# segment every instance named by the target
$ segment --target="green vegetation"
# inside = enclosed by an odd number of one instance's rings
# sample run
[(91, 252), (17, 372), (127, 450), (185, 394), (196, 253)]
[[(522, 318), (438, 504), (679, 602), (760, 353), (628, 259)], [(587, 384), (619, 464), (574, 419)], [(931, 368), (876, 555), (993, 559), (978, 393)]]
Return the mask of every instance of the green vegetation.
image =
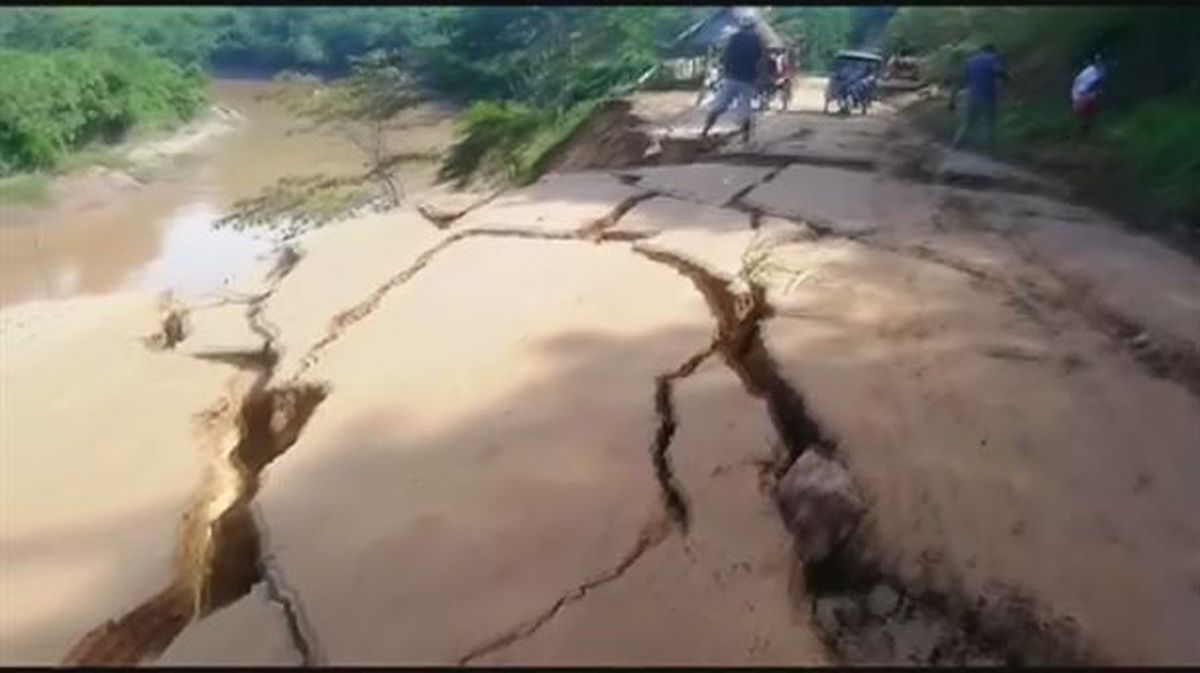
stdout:
[[(290, 70), (337, 76), (352, 74), (356, 58), (372, 53), (393, 53), (422, 87), (468, 106), (462, 117), (462, 144), (452, 152), (442, 173), (462, 182), (476, 173), (521, 182), (535, 178), (550, 153), (581, 124), (600, 101), (631, 84), (655, 65), (682, 30), (714, 9), (678, 7), (483, 7), (229, 7), (27, 8), (0, 13), (0, 43), (8, 53), (59, 60), (68, 52), (86, 53), (91, 61), (120, 48), (130, 55), (121, 62), (162, 69), (166, 63), (188, 75), (198, 68), (212, 71), (269, 74)], [(126, 105), (128, 112), (103, 133), (89, 129), (64, 128), (14, 141), (21, 149), (12, 166), (25, 169), (58, 164), (68, 153), (93, 140), (119, 137), (131, 127), (156, 120), (185, 118), (190, 110)], [(797, 8), (775, 9), (772, 19), (783, 33), (801, 44), (803, 68), (823, 69), (855, 25), (852, 8)], [(169, 87), (148, 85), (155, 92)]]
[(0, 44), (32, 52), (120, 43), (137, 45), (180, 65), (195, 64), (215, 70), (249, 70), (268, 74), (285, 69), (318, 71), (336, 75), (349, 72), (353, 58), (373, 50), (406, 48), (414, 36), (427, 30), (431, 18), (450, 10), (433, 7), (73, 7), (69, 8), (32, 8), (7, 10), (0, 15)]
[(70, 46), (43, 53), (0, 47), (0, 174), (56, 168), (68, 154), (94, 141), (111, 142), (121, 139), (134, 126), (166, 126), (191, 117), (204, 105), (203, 74), (195, 68), (184, 68), (131, 46), (83, 47)]
[(193, 116), (204, 105), (204, 70), (270, 73), (289, 68), (332, 74), (349, 73), (354, 58), (379, 47), (407, 47), (440, 8), (131, 7), (127, 8), (76, 7), (72, 8), (26, 8), (0, 11), (0, 174), (78, 165), (93, 154), (79, 152), (84, 146), (119, 141), (132, 130), (170, 127)]
[[(0, 14), (0, 42), (6, 55), (4, 93), (24, 107), (1, 121), (11, 170), (56, 165), (69, 152), (93, 140), (117, 138), (136, 124), (187, 117), (193, 107), (169, 76), (198, 91), (197, 68), (222, 72), (241, 71), (267, 75), (290, 69), (339, 77), (353, 72), (354, 59), (372, 53), (400, 54), (405, 71), (418, 77), (420, 86), (466, 104), (483, 101), (482, 111), (464, 114), (464, 140), (468, 147), (482, 144), (470, 135), (491, 133), (495, 109), (529, 110), (524, 121), (536, 120), (539, 131), (522, 136), (530, 145), (519, 149), (524, 166), (541, 165), (537, 155), (553, 146), (553, 139), (565, 136), (591, 104), (645, 72), (672, 37), (702, 13), (702, 9), (638, 7), (511, 7), (277, 7), (221, 8), (217, 7), (41, 8), (11, 10)], [(72, 105), (33, 93), (61, 88), (69, 99), (73, 84), (59, 85), (68, 54), (82, 54), (81, 61), (102, 64), (103, 82), (122, 82), (112, 91), (96, 85), (87, 91), (107, 100), (138, 90), (131, 103), (112, 103), (122, 114), (84, 113), (100, 120), (79, 124), (65, 116), (62, 128), (40, 128), (30, 122), (30, 116)], [(110, 74), (112, 60), (126, 67), (157, 71), (130, 83), (123, 72)], [(506, 164), (504, 159), (487, 158), (474, 166), (486, 169)], [(511, 141), (482, 153), (502, 155), (515, 148)], [(35, 60), (37, 79), (26, 73)], [(119, 49), (124, 58), (106, 59)], [(509, 174), (529, 174), (525, 168)]]
[[(993, 43), (1006, 61), (1012, 78), (998, 123), (1001, 148), (1014, 157), (1050, 165), (1056, 158), (1076, 156), (1075, 165), (1054, 164), (1070, 178), (1077, 177), (1092, 194), (1133, 214), (1156, 220), (1186, 220), (1200, 231), (1200, 226), (1200, 92), (1200, 12), (1188, 7), (1053, 7), (904, 8), (898, 11), (888, 27), (888, 41), (893, 48), (908, 48), (923, 57), (925, 74), (942, 83), (956, 78), (966, 55), (985, 43)], [(1081, 142), (1069, 104), (1069, 85), (1088, 57), (1100, 51), (1112, 59), (1095, 138)]]
[(461, 8), (438, 17), (429, 39), (417, 42), (412, 54), (427, 85), (463, 101), (474, 101), (461, 117), (462, 136), (443, 164), (442, 177), (465, 185), (476, 174), (522, 183), (536, 179), (552, 152), (584, 122), (599, 103), (619, 89), (630, 86), (657, 63), (676, 35), (701, 14), (697, 10), (684, 8), (623, 7), (495, 7)]
[(837, 51), (847, 47), (847, 38), (854, 25), (854, 9), (846, 7), (778, 7), (772, 13), (770, 18), (780, 35), (796, 44), (799, 50), (798, 66), (805, 71), (820, 73), (827, 72)]
[(527, 184), (537, 179), (554, 151), (569, 139), (607, 99), (596, 98), (583, 101), (559, 113), (546, 112), (518, 103), (477, 102), (466, 111), (460, 121), (464, 130), (463, 139), (451, 149), (439, 173), (440, 179), (453, 181), (460, 186), (465, 186), (476, 173), (496, 177), (514, 184)]
[(400, 205), (404, 190), (394, 172), (401, 162), (429, 159), (422, 155), (392, 152), (388, 145), (388, 133), (397, 114), (419, 103), (421, 99), (406, 72), (399, 67), (394, 56), (376, 52), (353, 62), (350, 76), (329, 85), (310, 82), (289, 72), (279, 78), (309, 86), (292, 86), (279, 89), (272, 97), (309, 125), (300, 132), (324, 130), (338, 133), (357, 147), (363, 154), (366, 171), (358, 175), (330, 177), (323, 176), (287, 177), (257, 196), (236, 203), (232, 212), (218, 222), (218, 226), (237, 228), (260, 226), (285, 229), (285, 235), (293, 235), (307, 228), (323, 225), (370, 205), (385, 209)]

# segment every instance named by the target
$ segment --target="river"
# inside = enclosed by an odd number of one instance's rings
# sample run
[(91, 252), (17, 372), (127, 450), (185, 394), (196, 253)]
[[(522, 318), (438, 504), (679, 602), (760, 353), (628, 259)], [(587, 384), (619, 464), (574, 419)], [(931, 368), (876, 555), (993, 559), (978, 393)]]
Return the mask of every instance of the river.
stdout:
[[(293, 133), (300, 122), (279, 105), (259, 97), (279, 84), (258, 80), (221, 79), (211, 82), (211, 101), (241, 115), (232, 129), (202, 142), (195, 150), (172, 157), (145, 183), (94, 169), (56, 180), (54, 203), (37, 209), (6, 208), (0, 222), (0, 308), (31, 301), (126, 290), (172, 291), (185, 297), (212, 292), (267, 253), (276, 243), (266, 233), (216, 229), (211, 225), (238, 200), (252, 196), (284, 176), (357, 173), (363, 169), (361, 153), (347, 139), (332, 133)], [(426, 106), (408, 114), (404, 128), (391, 133), (391, 150), (422, 152), (444, 148), (453, 130), (448, 113)], [(406, 164), (400, 169), (401, 182), (409, 193), (431, 184), (435, 163)]]

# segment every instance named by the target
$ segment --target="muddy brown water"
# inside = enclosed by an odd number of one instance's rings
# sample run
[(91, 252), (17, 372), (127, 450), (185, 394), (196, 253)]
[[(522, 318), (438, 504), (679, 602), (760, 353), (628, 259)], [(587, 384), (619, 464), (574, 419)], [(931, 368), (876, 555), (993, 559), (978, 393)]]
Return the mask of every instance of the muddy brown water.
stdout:
[[(239, 199), (250, 197), (287, 175), (346, 174), (362, 171), (362, 155), (347, 139), (332, 133), (294, 133), (300, 122), (280, 106), (259, 97), (280, 85), (261, 80), (224, 79), (211, 84), (211, 100), (242, 115), (233, 129), (205, 141), (194, 151), (167, 159), (146, 183), (136, 184), (126, 176), (116, 179), (82, 172), (57, 180), (52, 204), (36, 209), (7, 207), (0, 222), (0, 308), (33, 301), (134, 289), (173, 292), (187, 297), (213, 292), (269, 252), (275, 242), (268, 233), (216, 229), (211, 225)], [(396, 151), (424, 152), (444, 146), (452, 130), (446, 111), (423, 109), (411, 114), (407, 126), (393, 135), (391, 147)], [(401, 181), (408, 192), (431, 183), (434, 162), (425, 162), (402, 166)]]

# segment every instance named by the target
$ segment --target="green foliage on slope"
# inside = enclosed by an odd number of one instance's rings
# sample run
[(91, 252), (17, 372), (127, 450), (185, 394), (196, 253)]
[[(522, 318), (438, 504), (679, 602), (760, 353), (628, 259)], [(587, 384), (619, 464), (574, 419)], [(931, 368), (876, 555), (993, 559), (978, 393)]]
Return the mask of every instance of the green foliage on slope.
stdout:
[[(1096, 176), (1092, 190), (1106, 199), (1117, 199), (1156, 219), (1184, 219), (1200, 230), (1200, 225), (1200, 91), (1200, 9), (1182, 6), (1029, 7), (913, 7), (899, 10), (888, 27), (888, 41), (893, 48), (910, 48), (924, 59), (924, 72), (937, 82), (956, 79), (965, 57), (983, 44), (993, 43), (1006, 61), (1012, 80), (1007, 90), (999, 121), (1001, 144), (1010, 151), (1036, 159), (1039, 154), (1077, 155), (1082, 162), (1102, 162), (1102, 166), (1080, 168)], [(1100, 51), (1111, 60), (1096, 136), (1084, 145), (1079, 139), (1069, 103), (1070, 84), (1089, 56)]]

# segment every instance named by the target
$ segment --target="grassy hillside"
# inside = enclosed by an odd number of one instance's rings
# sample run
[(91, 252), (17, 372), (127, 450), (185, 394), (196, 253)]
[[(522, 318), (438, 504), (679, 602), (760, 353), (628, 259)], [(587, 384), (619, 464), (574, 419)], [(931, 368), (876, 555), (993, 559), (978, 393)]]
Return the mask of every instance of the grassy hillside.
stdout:
[[(1002, 106), (999, 128), (1001, 152), (1043, 165), (1076, 180), (1086, 192), (1152, 226), (1172, 226), (1178, 222), (1200, 232), (1200, 74), (1200, 8), (1168, 7), (1033, 7), (908, 8), (898, 11), (887, 30), (890, 47), (911, 49), (923, 58), (926, 74), (939, 82), (956, 77), (966, 55), (986, 42), (996, 45), (1013, 76)], [(1096, 136), (1088, 141), (1079, 139), (1069, 105), (1069, 85), (1088, 57), (1100, 51), (1113, 60)], [(924, 117), (947, 129), (953, 124), (937, 107), (927, 106)]]

